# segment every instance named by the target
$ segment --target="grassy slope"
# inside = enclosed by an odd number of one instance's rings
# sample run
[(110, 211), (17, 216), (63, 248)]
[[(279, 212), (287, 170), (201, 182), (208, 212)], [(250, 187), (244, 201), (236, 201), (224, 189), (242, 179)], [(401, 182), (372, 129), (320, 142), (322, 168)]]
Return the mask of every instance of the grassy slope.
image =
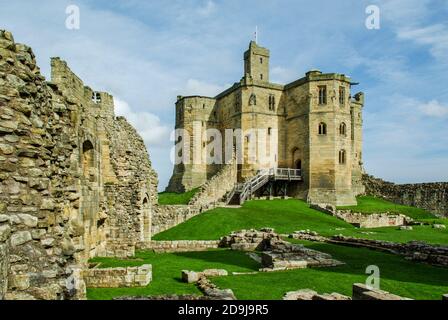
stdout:
[(358, 197), (358, 206), (338, 207), (338, 209), (348, 209), (354, 212), (369, 214), (373, 213), (377, 213), (388, 212), (406, 215), (414, 219), (430, 219), (436, 217), (423, 209), (401, 205), (397, 204), (381, 199), (369, 196), (362, 197)]
[[(378, 265), (381, 272), (381, 288), (397, 294), (416, 299), (435, 299), (440, 300), (442, 294), (448, 292), (448, 273), (445, 269), (408, 261), (398, 256), (364, 249), (345, 247), (335, 245), (300, 242), (311, 248), (330, 253), (337, 259), (347, 263), (343, 266), (332, 268), (306, 269), (269, 273), (259, 273), (255, 275), (245, 275), (211, 278), (214, 282), (222, 288), (231, 288), (239, 299), (281, 299), (285, 292), (301, 289), (310, 288), (322, 293), (338, 292), (350, 296), (352, 284), (358, 282), (365, 282), (367, 276), (364, 271), (368, 265)], [(181, 270), (185, 269), (199, 271), (209, 268), (223, 268), (230, 272), (237, 271), (258, 271), (259, 265), (248, 257), (244, 253), (227, 250), (212, 250), (206, 252), (166, 254), (157, 254), (145, 252), (140, 252), (137, 256), (138, 260), (94, 259), (95, 262), (102, 262), (102, 267), (132, 266), (150, 262), (153, 266), (153, 281), (147, 288), (88, 289), (88, 298), (103, 300), (125, 295), (191, 294), (201, 294), (193, 284), (185, 284), (180, 281)]]
[[(364, 274), (368, 265), (377, 265), (380, 269), (381, 289), (403, 296), (415, 299), (431, 299), (440, 300), (442, 295), (448, 291), (448, 273), (446, 269), (408, 261), (399, 256), (370, 250), (326, 244), (300, 242), (305, 243), (307, 247), (332, 254), (334, 258), (346, 263), (346, 265), (330, 268), (307, 269), (270, 273), (260, 273), (256, 275), (232, 276), (212, 279), (214, 283), (223, 288), (231, 288), (239, 299), (280, 299), (288, 291), (293, 291), (306, 288), (315, 290), (320, 293), (329, 293), (336, 292), (351, 296), (352, 283), (364, 283), (368, 275)], [(266, 283), (272, 283), (276, 285), (267, 286)]]
[[(299, 230), (308, 229), (318, 232), (323, 235), (328, 236), (339, 234), (364, 238), (379, 239), (397, 242), (406, 242), (414, 240), (424, 241), (437, 244), (448, 244), (448, 229), (442, 230), (434, 229), (430, 226), (415, 226), (412, 231), (402, 231), (395, 227), (371, 229), (357, 229), (341, 220), (309, 208), (305, 202), (297, 200), (275, 200), (273, 201), (254, 201), (246, 202), (243, 207), (238, 209), (224, 208), (218, 208), (199, 215), (186, 222), (155, 236), (153, 240), (212, 240), (227, 235), (232, 231), (254, 228), (272, 227), (279, 233), (289, 233)], [(448, 224), (448, 219), (428, 219), (432, 221)], [(418, 217), (426, 217), (426, 214), (422, 214)]]
[(145, 295), (176, 294), (201, 294), (195, 285), (181, 282), (181, 270), (189, 270), (200, 271), (211, 268), (219, 268), (228, 270), (230, 272), (250, 272), (258, 270), (259, 265), (244, 253), (227, 250), (212, 250), (214, 251), (183, 253), (175, 253), (157, 254), (150, 252), (137, 252), (135, 260), (122, 260), (106, 258), (94, 258), (91, 262), (101, 262), (101, 268), (112, 267), (137, 266), (144, 264), (152, 264), (153, 268), (153, 280), (149, 286), (144, 288), (88, 288), (87, 293), (89, 299), (96, 300), (107, 300), (117, 296), (130, 295), (134, 296)]
[(182, 224), (155, 236), (153, 240), (210, 240), (217, 239), (234, 231), (244, 229), (269, 227), (273, 227), (278, 233), (287, 233), (303, 229), (311, 229), (318, 232), (324, 232), (330, 230), (336, 231), (336, 228), (353, 228), (352, 226), (342, 221), (323, 213), (318, 212), (309, 208), (305, 202), (296, 200), (274, 200), (272, 201), (254, 201), (246, 202), (242, 208), (235, 209), (231, 208), (219, 208), (209, 211), (197, 216)]
[(186, 205), (199, 190), (198, 188), (184, 193), (173, 193), (165, 192), (159, 193), (159, 204), (162, 205)]

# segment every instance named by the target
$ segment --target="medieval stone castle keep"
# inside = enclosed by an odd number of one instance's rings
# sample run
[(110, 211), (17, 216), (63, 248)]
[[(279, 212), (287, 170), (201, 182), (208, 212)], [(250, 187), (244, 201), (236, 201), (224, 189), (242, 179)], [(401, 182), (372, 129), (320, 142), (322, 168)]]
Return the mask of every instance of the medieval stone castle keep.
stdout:
[[(202, 135), (204, 131), (210, 128), (218, 129), (225, 140), (225, 129), (239, 129), (243, 132), (249, 132), (253, 129), (265, 129), (268, 135), (276, 133), (277, 141), (271, 164), (258, 162), (250, 163), (248, 149), (249, 140), (255, 137), (246, 134), (230, 137), (240, 140), (232, 143), (241, 145), (242, 160), (238, 168), (238, 183), (254, 177), (259, 169), (280, 168), (300, 169), (302, 181), (294, 185), (289, 191), (290, 195), (308, 200), (313, 203), (328, 203), (338, 205), (350, 205), (356, 203), (355, 196), (365, 191), (360, 180), (363, 172), (362, 153), (362, 112), (364, 101), (363, 92), (352, 95), (351, 90), (353, 84), (349, 77), (342, 74), (330, 73), (324, 74), (316, 70), (308, 72), (306, 76), (286, 85), (271, 83), (269, 73), (270, 50), (258, 46), (255, 42), (251, 42), (249, 48), (244, 54), (244, 75), (241, 81), (213, 98), (200, 96), (179, 97), (176, 106), (176, 128), (186, 129), (190, 136)], [(172, 191), (190, 190), (201, 185), (222, 169), (222, 164), (207, 164), (203, 163), (182, 163), (175, 166), (173, 175), (167, 190)], [(184, 140), (184, 149), (193, 148), (193, 144)], [(201, 146), (204, 152), (208, 152), (206, 141)]]

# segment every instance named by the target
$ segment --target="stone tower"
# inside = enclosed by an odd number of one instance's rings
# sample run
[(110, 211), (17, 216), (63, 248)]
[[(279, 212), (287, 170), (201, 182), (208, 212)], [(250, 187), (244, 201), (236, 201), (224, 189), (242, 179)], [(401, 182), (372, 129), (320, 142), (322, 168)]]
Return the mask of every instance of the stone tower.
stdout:
[(268, 49), (260, 47), (255, 43), (257, 42), (252, 41), (249, 46), (249, 49), (244, 53), (245, 77), (249, 77), (255, 80), (258, 80), (267, 83), (269, 82), (269, 65), (270, 53)]

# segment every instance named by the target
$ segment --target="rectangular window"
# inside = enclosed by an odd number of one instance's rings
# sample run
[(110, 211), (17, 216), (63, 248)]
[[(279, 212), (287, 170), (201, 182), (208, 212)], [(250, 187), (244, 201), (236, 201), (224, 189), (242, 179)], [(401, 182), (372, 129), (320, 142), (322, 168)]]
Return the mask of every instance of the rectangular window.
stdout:
[(320, 86), (318, 87), (319, 91), (319, 105), (323, 105), (327, 104), (327, 87), (325, 86)]
[(344, 87), (340, 87), (339, 90), (339, 101), (340, 105), (344, 105), (345, 103), (345, 89)]

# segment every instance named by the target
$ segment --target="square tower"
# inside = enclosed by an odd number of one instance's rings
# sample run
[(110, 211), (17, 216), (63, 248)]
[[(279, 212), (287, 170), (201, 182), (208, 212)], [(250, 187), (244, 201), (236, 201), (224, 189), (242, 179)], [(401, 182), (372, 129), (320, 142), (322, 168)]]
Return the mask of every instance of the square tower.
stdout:
[(245, 77), (248, 77), (255, 81), (259, 81), (269, 83), (269, 67), (270, 51), (265, 48), (259, 47), (255, 41), (251, 41), (249, 48), (244, 54), (245, 72)]

